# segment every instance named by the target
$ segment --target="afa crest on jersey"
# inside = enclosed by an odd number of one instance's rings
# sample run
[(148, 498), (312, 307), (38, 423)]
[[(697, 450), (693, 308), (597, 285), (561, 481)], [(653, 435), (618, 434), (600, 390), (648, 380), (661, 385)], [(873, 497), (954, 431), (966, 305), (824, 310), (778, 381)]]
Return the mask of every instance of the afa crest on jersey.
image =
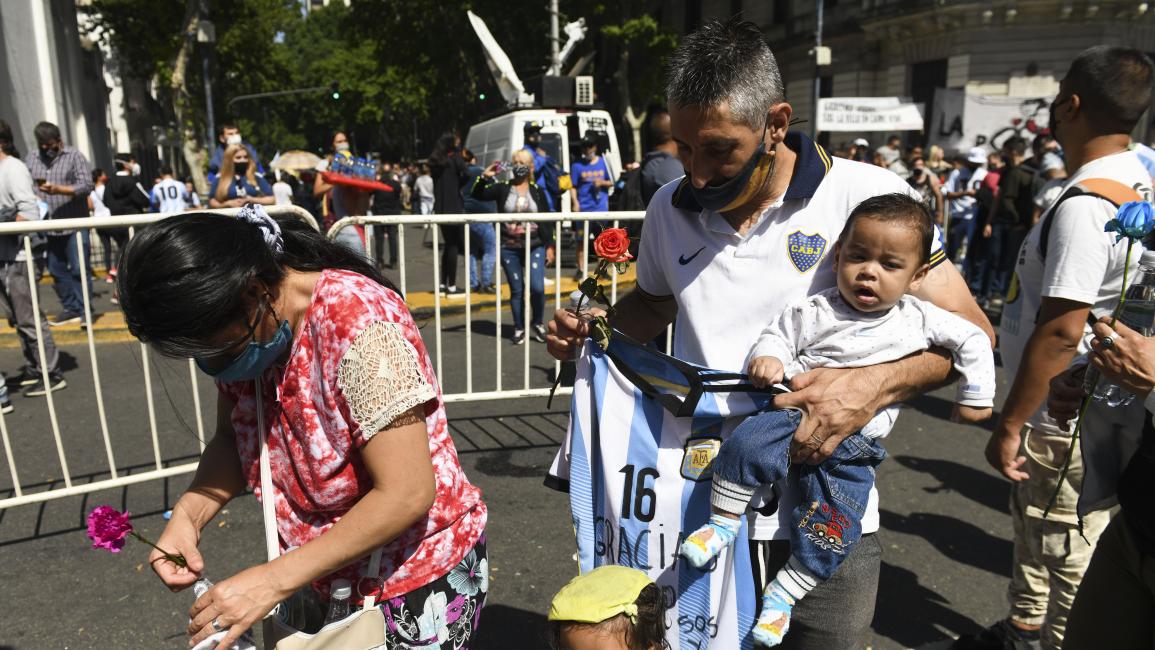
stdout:
[(792, 263), (799, 271), (804, 273), (815, 267), (822, 258), (825, 252), (828, 243), (826, 238), (817, 233), (808, 235), (799, 230), (788, 235), (787, 246), (789, 257)]

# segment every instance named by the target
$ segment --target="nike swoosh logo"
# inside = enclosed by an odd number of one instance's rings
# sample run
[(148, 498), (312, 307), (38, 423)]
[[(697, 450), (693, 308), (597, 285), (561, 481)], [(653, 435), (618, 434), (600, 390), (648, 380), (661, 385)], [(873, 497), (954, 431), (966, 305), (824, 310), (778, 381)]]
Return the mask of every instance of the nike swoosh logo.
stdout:
[(705, 248), (705, 245), (697, 251), (688, 258), (683, 255), (679, 257), (679, 264), (684, 266), (688, 264), (696, 258)]

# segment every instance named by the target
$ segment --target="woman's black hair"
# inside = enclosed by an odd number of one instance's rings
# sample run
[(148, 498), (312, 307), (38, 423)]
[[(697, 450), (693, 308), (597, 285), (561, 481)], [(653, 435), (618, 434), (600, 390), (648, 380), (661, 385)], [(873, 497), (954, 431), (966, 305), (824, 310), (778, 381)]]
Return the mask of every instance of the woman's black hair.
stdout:
[(586, 623), (571, 621), (553, 621), (550, 630), (550, 641), (554, 650), (561, 648), (560, 634), (563, 628), (577, 627), (582, 628), (603, 628), (605, 632), (614, 635), (624, 634), (626, 646), (629, 650), (652, 650), (656, 648), (665, 649), (670, 647), (666, 639), (667, 630), (664, 621), (666, 602), (661, 589), (655, 584), (651, 583), (642, 589), (634, 603), (638, 606), (637, 624), (631, 624), (628, 617), (622, 614), (598, 623)]
[(432, 165), (444, 165), (448, 163), (448, 154), (456, 148), (456, 134), (450, 130), (442, 134), (438, 139), (429, 157), (429, 163)]
[(282, 232), (283, 252), (276, 255), (264, 240), (260, 227), (228, 215), (206, 211), (166, 219), (140, 229), (123, 250), (118, 266), (117, 289), (127, 325), (133, 335), (171, 357), (206, 357), (223, 352), (229, 346), (211, 345), (208, 339), (232, 324), (252, 319), (250, 289), (255, 281), (269, 288), (276, 287), (290, 269), (307, 273), (337, 268), (361, 274), (392, 290), (397, 291), (363, 256), (329, 239), (295, 216), (274, 217)]

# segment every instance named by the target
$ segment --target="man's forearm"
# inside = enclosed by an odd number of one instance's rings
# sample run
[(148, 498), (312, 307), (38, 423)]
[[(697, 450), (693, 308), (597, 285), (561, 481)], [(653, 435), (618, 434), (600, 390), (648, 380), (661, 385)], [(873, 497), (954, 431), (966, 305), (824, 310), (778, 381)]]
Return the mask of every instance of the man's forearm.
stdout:
[(641, 342), (650, 341), (661, 333), (674, 320), (677, 311), (676, 302), (672, 297), (658, 300), (643, 295), (640, 290), (635, 289), (615, 304), (615, 314), (610, 320), (611, 325), (635, 340)]
[(880, 388), (878, 392), (878, 410), (906, 401), (950, 382), (955, 377), (949, 353), (937, 348), (932, 349), (891, 362), (870, 367)]
[(1000, 421), (1005, 429), (1018, 431), (1038, 409), (1042, 405), (1048, 394), (1050, 380), (1065, 370), (1069, 365), (1077, 349), (1063, 336), (1037, 331), (1028, 342), (1019, 370), (1000, 415)]

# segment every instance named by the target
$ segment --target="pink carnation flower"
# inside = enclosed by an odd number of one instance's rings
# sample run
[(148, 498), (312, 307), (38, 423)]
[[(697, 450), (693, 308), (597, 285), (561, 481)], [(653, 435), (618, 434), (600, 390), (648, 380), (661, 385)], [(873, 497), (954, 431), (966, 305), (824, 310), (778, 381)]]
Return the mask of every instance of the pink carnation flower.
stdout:
[(93, 549), (104, 548), (113, 553), (119, 553), (126, 543), (126, 536), (133, 531), (133, 527), (129, 520), (129, 514), (120, 512), (109, 506), (97, 506), (89, 515), (87, 523), (88, 530), (87, 534), (93, 541)]

